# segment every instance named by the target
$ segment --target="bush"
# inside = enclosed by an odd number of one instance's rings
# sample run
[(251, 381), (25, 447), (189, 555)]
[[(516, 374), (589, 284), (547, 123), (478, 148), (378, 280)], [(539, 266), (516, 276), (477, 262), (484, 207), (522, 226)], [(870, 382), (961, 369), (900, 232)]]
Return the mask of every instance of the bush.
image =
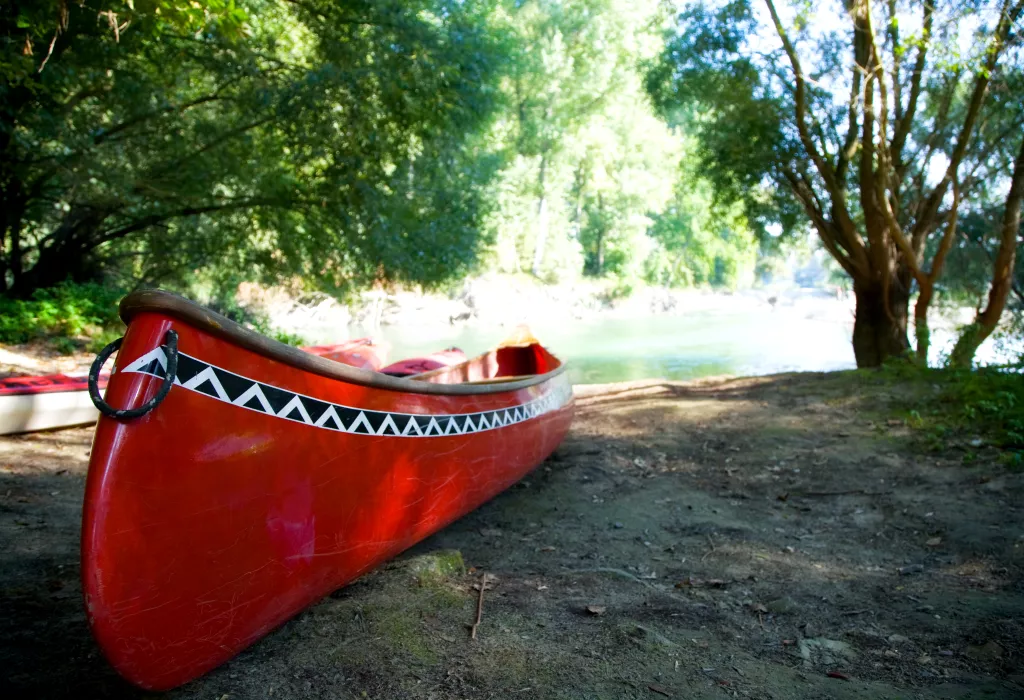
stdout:
[(0, 343), (22, 343), (39, 338), (62, 338), (67, 339), (92, 335), (122, 327), (117, 313), (119, 300), (124, 296), (125, 290), (93, 283), (79, 284), (66, 282), (51, 288), (36, 290), (30, 300), (11, 299), (0, 295)]
[(1024, 375), (1016, 368), (928, 369), (905, 362), (886, 366), (881, 372), (882, 376), (903, 382), (908, 394), (897, 399), (906, 411), (905, 420), (908, 426), (921, 432), (928, 446), (941, 449), (951, 442), (970, 442), (977, 439), (1004, 450), (1018, 452), (1024, 448)]

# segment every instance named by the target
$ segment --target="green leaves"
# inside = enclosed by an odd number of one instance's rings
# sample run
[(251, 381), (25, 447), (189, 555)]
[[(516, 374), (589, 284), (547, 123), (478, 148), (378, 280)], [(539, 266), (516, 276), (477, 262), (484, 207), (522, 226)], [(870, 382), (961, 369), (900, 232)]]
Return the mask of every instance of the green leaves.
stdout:
[[(0, 219), (0, 286), (21, 295), (62, 280), (112, 276), (128, 284), (185, 282), (196, 268), (228, 267), (268, 280), (297, 275), (308, 284), (341, 290), (383, 279), (433, 284), (465, 271), (478, 251), (481, 189), (493, 166), (476, 139), (495, 109), (502, 34), (488, 26), (487, 8), (437, 0), (407, 2), (216, 0), (208, 3), (138, 0), (106, 3), (97, 9), (72, 3), (44, 71), (6, 43), (0, 66), (18, 66), (0, 95), (0, 142), (5, 219)], [(33, 37), (56, 29), (58, 2), (36, 7), (26, 20)], [(9, 16), (12, 27), (23, 15)]]

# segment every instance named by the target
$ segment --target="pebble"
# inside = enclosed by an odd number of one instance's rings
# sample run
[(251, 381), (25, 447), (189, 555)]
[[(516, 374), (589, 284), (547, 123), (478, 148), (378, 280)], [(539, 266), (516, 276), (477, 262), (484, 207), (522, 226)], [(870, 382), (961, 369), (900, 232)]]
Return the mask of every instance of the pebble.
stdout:
[(794, 612), (799, 608), (796, 602), (790, 598), (786, 597), (781, 597), (767, 602), (765, 606), (769, 612), (777, 614), (786, 614)]

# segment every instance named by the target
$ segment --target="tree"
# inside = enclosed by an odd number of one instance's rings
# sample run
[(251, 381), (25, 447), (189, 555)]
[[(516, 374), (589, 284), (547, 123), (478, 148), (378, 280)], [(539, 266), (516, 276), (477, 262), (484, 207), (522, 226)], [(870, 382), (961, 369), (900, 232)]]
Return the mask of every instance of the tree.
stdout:
[(685, 140), (687, 148), (681, 160), (671, 200), (655, 221), (649, 232), (657, 245), (646, 261), (646, 276), (648, 281), (670, 287), (712, 286), (732, 289), (751, 284), (758, 254), (756, 238), (750, 228), (742, 202), (715, 201), (714, 187), (710, 181), (700, 176), (693, 138)]
[(999, 246), (992, 263), (991, 283), (986, 307), (978, 311), (975, 320), (960, 336), (951, 353), (951, 364), (958, 366), (970, 366), (978, 348), (995, 330), (1006, 306), (1007, 300), (1015, 283), (1016, 248), (1020, 234), (1021, 206), (1024, 199), (1024, 142), (1022, 142), (1014, 167), (1009, 191), (998, 231)]
[(501, 35), (488, 24), (492, 6), (447, 0), (384, 1), (251, 0), (236, 8), (235, 2), (104, 2), (97, 6), (56, 0), (48, 3), (13, 2), (0, 9), (3, 83), (0, 92), (0, 291), (22, 296), (68, 278), (82, 280), (117, 271), (148, 281), (213, 265), (253, 269), (271, 279), (293, 275), (331, 289), (383, 279), (430, 283), (456, 276), (472, 265), (480, 244), (482, 188), (495, 164), (475, 141), (493, 115), (503, 45)]
[[(765, 214), (792, 225), (795, 204), (853, 282), (856, 304), (853, 344), (858, 366), (874, 366), (907, 352), (909, 304), (915, 282), (919, 290), (915, 315), (919, 356), (928, 355), (927, 309), (956, 233), (956, 220), (965, 206), (988, 206), (986, 180), (1005, 176), (1007, 144), (1019, 144), (1024, 117), (1020, 97), (1012, 98), (1021, 56), (1013, 28), (1024, 8), (1023, 0), (999, 0), (998, 5), (940, 6), (932, 0), (913, 2), (850, 0), (829, 16), (842, 30), (832, 30), (806, 6), (801, 6), (786, 26), (773, 0), (765, 0), (766, 16), (759, 16), (746, 0), (735, 0), (719, 6), (698, 5), (679, 15), (678, 32), (668, 45), (660, 63), (649, 72), (649, 86), (663, 110), (694, 109), (705, 171), (721, 191), (747, 200), (754, 223), (765, 223)], [(973, 39), (967, 52), (959, 54), (960, 39)], [(958, 28), (974, 26), (973, 36)], [(826, 15), (831, 7), (817, 6)]]
[(679, 139), (656, 114), (641, 82), (641, 64), (657, 55), (663, 45), (658, 28), (658, 6), (655, 1), (597, 0), (511, 2), (507, 12), (507, 24), (517, 39), (511, 72), (504, 84), (505, 112), (497, 121), (494, 136), (506, 155), (506, 164), (493, 185), (495, 209), (489, 219), (501, 268), (510, 271), (527, 270), (544, 279), (588, 274), (639, 275), (652, 219), (663, 209), (673, 187), (680, 148)]

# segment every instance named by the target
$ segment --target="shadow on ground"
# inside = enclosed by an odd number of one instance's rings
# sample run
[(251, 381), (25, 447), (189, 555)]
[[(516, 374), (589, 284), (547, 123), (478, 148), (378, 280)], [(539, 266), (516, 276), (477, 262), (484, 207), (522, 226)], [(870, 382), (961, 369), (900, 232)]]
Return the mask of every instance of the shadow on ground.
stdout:
[[(577, 421), (566, 443), (526, 480), (392, 562), (319, 603), (220, 669), (168, 695), (178, 698), (721, 698), (809, 698), (1024, 697), (1023, 477), (998, 465), (984, 450), (968, 467), (956, 450), (923, 454), (902, 422), (890, 420), (886, 407), (900, 387), (856, 383), (855, 375), (783, 375), (778, 377), (693, 383), (643, 383), (581, 392)], [(80, 429), (0, 440), (0, 692), (5, 697), (146, 697), (111, 672), (88, 635), (77, 577), (80, 506), (90, 430)], [(485, 594), (477, 640), (469, 639), (483, 572), (495, 578)], [(455, 568), (430, 564), (436, 551), (459, 551), (469, 570)]]

